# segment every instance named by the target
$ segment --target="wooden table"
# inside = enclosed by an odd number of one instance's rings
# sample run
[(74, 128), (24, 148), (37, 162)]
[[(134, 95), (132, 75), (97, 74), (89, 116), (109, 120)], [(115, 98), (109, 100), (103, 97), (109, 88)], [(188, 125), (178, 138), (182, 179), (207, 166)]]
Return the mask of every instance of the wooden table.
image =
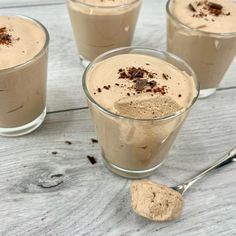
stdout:
[[(130, 181), (112, 174), (103, 165), (98, 144), (93, 144), (90, 139), (96, 137), (81, 85), (81, 78), (83, 70), (79, 63), (65, 2), (61, 0), (0, 0), (0, 13), (19, 14), (27, 15), (35, 18), (42, 22), (48, 29), (51, 37), (50, 46), (47, 107), (48, 114), (45, 122), (37, 131), (27, 136), (16, 138), (0, 138), (0, 235), (84, 235), (89, 236), (102, 235), (182, 235), (190, 236), (209, 235), (236, 235), (236, 163), (226, 166), (193, 186), (186, 195), (185, 206), (181, 218), (173, 222), (161, 223), (150, 222), (134, 214), (130, 206)], [(179, 135), (165, 163), (151, 179), (172, 186), (189, 178), (218, 159), (223, 154), (236, 145), (236, 82), (235, 78), (236, 70), (236, 61), (235, 59), (216, 94), (209, 98), (197, 101), (189, 117)], [(165, 0), (145, 0), (142, 9), (138, 24), (134, 41), (134, 45), (165, 49), (166, 36), (165, 31), (166, 18), (165, 13)], [(98, 160), (97, 164), (93, 165), (87, 160), (86, 155), (94, 155)], [(71, 145), (64, 142), (71, 141)]]

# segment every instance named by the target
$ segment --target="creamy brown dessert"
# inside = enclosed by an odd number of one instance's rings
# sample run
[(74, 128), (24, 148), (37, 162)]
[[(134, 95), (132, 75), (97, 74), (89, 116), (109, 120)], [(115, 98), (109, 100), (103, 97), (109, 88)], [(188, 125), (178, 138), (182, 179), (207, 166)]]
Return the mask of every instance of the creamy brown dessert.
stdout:
[[(135, 172), (149, 170), (156, 167), (163, 161), (169, 150), (181, 125), (187, 114), (186, 109), (190, 107), (197, 95), (196, 85), (193, 78), (190, 75), (165, 61), (156, 57), (131, 53), (118, 55), (109, 58), (95, 64), (90, 67), (86, 75), (86, 84), (90, 97), (90, 106), (98, 137), (105, 160), (114, 167)], [(99, 110), (95, 102), (100, 106)]]
[[(0, 133), (4, 130), (7, 136), (7, 128), (18, 128), (33, 121), (45, 112), (46, 89), (47, 67), (47, 49), (46, 45), (47, 35), (44, 28), (37, 22), (27, 18), (18, 16), (0, 16)], [(17, 133), (14, 135), (18, 135), (21, 133)]]
[(202, 96), (206, 96), (215, 91), (232, 61), (236, 53), (236, 4), (231, 0), (216, 0), (212, 1), (202, 0), (170, 0), (167, 7), (168, 11), (168, 28), (167, 32), (168, 50), (182, 58), (190, 64), (196, 73), (201, 85), (202, 92)]
[(72, 0), (67, 0), (70, 17), (73, 28), (78, 50), (82, 58), (90, 61), (99, 55), (111, 49), (126, 46), (130, 46), (132, 41), (135, 28), (141, 3), (141, 0), (82, 0), (78, 1)]
[(138, 214), (142, 216), (151, 220), (158, 221), (164, 221), (173, 220), (180, 216), (183, 206), (183, 199), (182, 195), (178, 192), (164, 185), (154, 182), (147, 180), (143, 180), (141, 181), (133, 181), (131, 188), (131, 202), (133, 210)]

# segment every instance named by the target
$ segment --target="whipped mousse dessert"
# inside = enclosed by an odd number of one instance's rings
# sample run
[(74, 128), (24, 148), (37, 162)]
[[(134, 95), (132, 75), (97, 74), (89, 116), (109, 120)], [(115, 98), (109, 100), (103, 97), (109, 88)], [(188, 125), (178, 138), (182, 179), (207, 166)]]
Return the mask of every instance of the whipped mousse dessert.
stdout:
[(176, 66), (184, 65), (179, 61), (168, 54), (159, 52), (153, 50), (137, 49), (137, 51), (141, 50), (141, 54), (135, 53), (135, 48), (130, 51), (126, 48), (113, 51), (98, 58), (89, 66), (85, 73), (83, 83), (84, 89), (88, 98), (93, 120), (95, 124), (98, 138), (102, 149), (102, 154), (108, 167), (115, 172), (126, 177), (137, 178), (148, 175), (162, 163), (166, 156), (187, 114), (187, 111), (192, 105), (196, 99), (198, 93), (196, 81), (193, 72), (186, 65), (180, 69)]
[(169, 0), (167, 4), (168, 21), (167, 32), (168, 51), (170, 51), (186, 61), (194, 70), (200, 82), (201, 90), (200, 97), (205, 97), (214, 93), (235, 56), (236, 52), (236, 3), (232, 0), (215, 0), (211, 1), (205, 0)]
[(18, 16), (5, 16), (0, 16), (0, 135), (11, 136), (17, 136), (22, 135), (31, 131), (38, 127), (44, 119), (46, 112), (45, 106), (46, 100), (47, 59), (48, 58), (47, 51), (49, 37), (45, 28), (38, 22), (29, 18)]
[(174, 220), (179, 217), (182, 211), (184, 201), (183, 197), (180, 193), (165, 185), (160, 184), (156, 182), (153, 182), (149, 180), (142, 180), (138, 181), (133, 181), (131, 187), (131, 204), (133, 209), (135, 213), (148, 219), (155, 221), (167, 221)]
[(111, 49), (126, 46), (130, 46), (132, 41), (137, 20), (141, 4), (141, 0), (67, 0), (68, 9), (78, 49), (82, 61), (84, 60), (90, 61), (101, 54)]

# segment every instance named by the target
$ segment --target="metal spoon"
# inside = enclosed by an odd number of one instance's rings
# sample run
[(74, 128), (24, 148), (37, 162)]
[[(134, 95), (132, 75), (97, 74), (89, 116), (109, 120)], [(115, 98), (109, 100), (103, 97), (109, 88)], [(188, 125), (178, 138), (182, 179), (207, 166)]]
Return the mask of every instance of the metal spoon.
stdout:
[(198, 174), (198, 175), (187, 181), (174, 187), (170, 187), (173, 189), (183, 195), (191, 185), (200, 179), (205, 176), (213, 170), (214, 170), (221, 167), (226, 165), (232, 162), (236, 162), (236, 148), (233, 149), (225, 155), (219, 160), (211, 166), (206, 169)]

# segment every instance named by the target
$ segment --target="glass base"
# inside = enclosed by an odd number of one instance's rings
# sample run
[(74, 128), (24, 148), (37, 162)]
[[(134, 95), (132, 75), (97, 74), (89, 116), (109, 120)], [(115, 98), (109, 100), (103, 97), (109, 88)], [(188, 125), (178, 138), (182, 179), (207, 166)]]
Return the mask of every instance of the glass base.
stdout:
[(81, 55), (79, 55), (80, 61), (82, 66), (85, 68), (90, 64), (90, 61), (85, 58)]
[(210, 96), (216, 92), (216, 88), (212, 88), (208, 89), (201, 89), (200, 91), (199, 98), (206, 98)]
[(153, 174), (157, 171), (158, 167), (160, 167), (164, 162), (163, 160), (161, 163), (154, 167), (153, 168), (141, 171), (133, 171), (124, 169), (117, 166), (109, 162), (105, 159), (103, 158), (104, 163), (107, 168), (112, 172), (120, 176), (131, 179), (141, 179), (149, 176)]
[(0, 136), (11, 137), (23, 136), (24, 135), (30, 133), (39, 127), (43, 122), (45, 118), (46, 114), (46, 107), (41, 114), (41, 115), (31, 122), (25, 125), (19, 127), (11, 128), (0, 128)]

